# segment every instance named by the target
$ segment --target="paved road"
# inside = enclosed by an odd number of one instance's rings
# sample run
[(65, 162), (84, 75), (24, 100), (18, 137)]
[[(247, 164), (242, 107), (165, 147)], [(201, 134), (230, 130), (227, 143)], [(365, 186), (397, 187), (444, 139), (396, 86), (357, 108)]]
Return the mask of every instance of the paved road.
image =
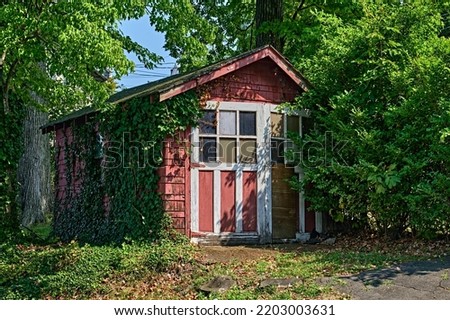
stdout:
[(400, 264), (392, 267), (378, 270), (362, 272), (358, 275), (346, 277), (341, 277), (335, 287), (339, 291), (349, 295), (352, 299), (375, 300), (379, 299), (388, 300), (450, 300), (450, 256), (445, 257), (437, 260), (412, 262)]

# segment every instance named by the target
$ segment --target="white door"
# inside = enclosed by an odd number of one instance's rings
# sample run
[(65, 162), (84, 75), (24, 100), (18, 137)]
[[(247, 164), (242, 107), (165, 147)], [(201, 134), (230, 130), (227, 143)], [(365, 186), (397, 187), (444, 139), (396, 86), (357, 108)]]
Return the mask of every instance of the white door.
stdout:
[(270, 217), (271, 208), (270, 173), (270, 105), (261, 103), (208, 102), (203, 112), (203, 116), (198, 127), (193, 129), (192, 169), (191, 174), (191, 203), (192, 221), (191, 228), (194, 233), (217, 234), (224, 236), (238, 236), (258, 237), (262, 242), (266, 242), (271, 236), (271, 225), (272, 221)]

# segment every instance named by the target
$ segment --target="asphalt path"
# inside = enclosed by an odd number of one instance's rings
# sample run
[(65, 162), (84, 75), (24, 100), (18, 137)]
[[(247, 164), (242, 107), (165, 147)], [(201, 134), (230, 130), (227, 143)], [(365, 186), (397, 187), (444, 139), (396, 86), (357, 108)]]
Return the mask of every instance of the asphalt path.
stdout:
[(329, 279), (324, 281), (328, 282), (333, 281), (333, 286), (339, 291), (349, 296), (350, 299), (375, 300), (450, 300), (450, 255), (439, 259), (424, 261), (418, 261), (399, 264), (388, 268), (381, 269), (362, 272), (357, 275), (341, 277), (333, 280)]

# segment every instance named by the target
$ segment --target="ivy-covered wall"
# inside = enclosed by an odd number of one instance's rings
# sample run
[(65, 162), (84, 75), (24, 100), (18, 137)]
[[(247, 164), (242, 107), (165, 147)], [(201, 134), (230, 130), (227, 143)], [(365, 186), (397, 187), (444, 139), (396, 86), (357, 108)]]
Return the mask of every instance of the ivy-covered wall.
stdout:
[(136, 98), (121, 105), (112, 106), (109, 110), (99, 113), (83, 124), (72, 122), (71, 126), (64, 131), (67, 136), (63, 139), (64, 143), (57, 144), (56, 156), (60, 161), (56, 177), (56, 184), (60, 189), (56, 197), (54, 224), (54, 232), (64, 241), (75, 239), (91, 243), (120, 242), (127, 239), (142, 239), (153, 240), (161, 237), (171, 230), (172, 221), (165, 211), (163, 200), (158, 192), (158, 184), (160, 177), (158, 168), (163, 167), (163, 144), (170, 137), (175, 142), (178, 134), (197, 122), (199, 114), (199, 103), (195, 92), (189, 92), (162, 102), (151, 102), (150, 97)]

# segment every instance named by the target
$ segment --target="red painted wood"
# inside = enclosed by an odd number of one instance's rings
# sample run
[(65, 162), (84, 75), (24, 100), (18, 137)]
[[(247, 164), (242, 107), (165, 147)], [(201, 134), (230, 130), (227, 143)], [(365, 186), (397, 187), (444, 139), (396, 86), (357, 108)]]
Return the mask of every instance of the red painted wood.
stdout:
[(221, 222), (221, 232), (236, 232), (236, 171), (221, 171), (221, 188), (220, 192), (221, 196), (221, 212), (220, 216)]
[(190, 185), (188, 147), (190, 145), (189, 138), (190, 130), (186, 130), (182, 132), (178, 132), (175, 136), (166, 138), (163, 144), (163, 148), (162, 152), (164, 159), (161, 167), (157, 169), (160, 179), (158, 183), (158, 191), (161, 195), (165, 211), (173, 218), (174, 224), (173, 226), (176, 230), (189, 236), (190, 232)]
[(257, 172), (243, 172), (243, 232), (250, 232), (257, 230)]
[(287, 60), (272, 47), (267, 47), (263, 49), (239, 60), (232, 61), (208, 73), (174, 87), (160, 94), (160, 101), (163, 101), (177, 95), (227, 75), (262, 60), (266, 60), (270, 59), (283, 73), (292, 82), (298, 87), (301, 87), (305, 92), (309, 86), (309, 84), (304, 77), (299, 74)]
[(214, 184), (213, 171), (199, 171), (199, 180), (198, 191), (196, 190), (194, 191), (199, 193), (199, 230), (205, 232), (213, 232), (213, 219), (214, 213), (213, 194)]
[(187, 151), (190, 144), (189, 137), (190, 139), (191, 128), (187, 128), (184, 133), (184, 135), (186, 142), (186, 147), (184, 151), (186, 154), (185, 167), (184, 165), (185, 173), (185, 188), (186, 192), (185, 199), (185, 233), (189, 238), (191, 235), (191, 191), (192, 193), (191, 186), (191, 177), (190, 162), (190, 158)]
[(232, 73), (214, 81), (210, 84), (208, 84), (209, 92), (208, 100), (220, 101), (255, 102), (280, 103), (288, 101), (293, 101), (302, 89), (283, 71), (271, 60), (266, 58), (241, 68)]

